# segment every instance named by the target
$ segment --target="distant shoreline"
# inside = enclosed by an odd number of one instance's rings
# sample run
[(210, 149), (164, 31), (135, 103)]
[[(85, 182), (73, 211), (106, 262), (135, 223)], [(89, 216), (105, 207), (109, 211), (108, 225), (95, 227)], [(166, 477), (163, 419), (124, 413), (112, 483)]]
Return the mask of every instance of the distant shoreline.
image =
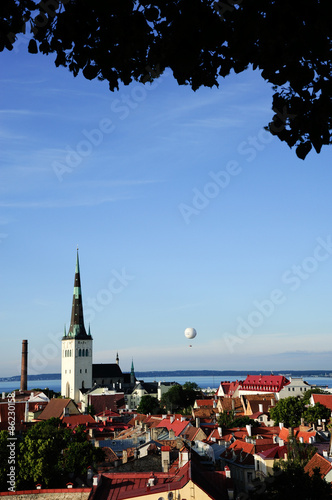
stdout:
[[(139, 371), (135, 372), (136, 377), (140, 378), (143, 377), (162, 377), (202, 377), (206, 376), (208, 377), (215, 376), (219, 377), (236, 376), (243, 379), (249, 374), (252, 375), (283, 375), (287, 377), (332, 377), (332, 373), (328, 370), (291, 370), (269, 371), (245, 370), (241, 371), (229, 370), (222, 371), (214, 370), (172, 370), (168, 371)], [(48, 374), (28, 375), (28, 380), (61, 380), (61, 374), (59, 373)], [(0, 377), (0, 382), (11, 382), (20, 381), (20, 375), (9, 377)]]

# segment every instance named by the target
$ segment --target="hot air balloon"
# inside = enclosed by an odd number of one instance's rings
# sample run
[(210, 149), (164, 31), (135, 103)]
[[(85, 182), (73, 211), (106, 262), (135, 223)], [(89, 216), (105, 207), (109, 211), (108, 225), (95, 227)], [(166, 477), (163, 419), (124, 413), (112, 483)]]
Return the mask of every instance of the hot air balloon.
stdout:
[(186, 338), (191, 339), (195, 338), (197, 334), (197, 331), (193, 328), (190, 327), (185, 329), (184, 334)]

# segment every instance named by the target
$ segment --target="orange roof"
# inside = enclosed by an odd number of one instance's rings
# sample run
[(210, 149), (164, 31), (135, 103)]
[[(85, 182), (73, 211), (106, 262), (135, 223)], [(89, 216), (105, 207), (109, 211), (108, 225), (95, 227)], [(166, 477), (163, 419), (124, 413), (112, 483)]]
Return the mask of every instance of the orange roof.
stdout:
[(312, 394), (313, 400), (315, 405), (318, 402), (328, 408), (332, 411), (332, 394), (326, 394), (328, 395), (322, 394)]
[[(298, 427), (293, 429), (293, 433), (295, 438), (299, 441), (300, 437), (303, 438), (303, 442), (305, 443), (309, 443), (311, 437), (315, 437), (316, 435), (316, 431), (307, 432), (307, 431), (300, 430), (300, 428)], [(288, 429), (284, 427), (280, 430), (279, 437), (279, 438), (285, 441), (286, 442), (288, 442), (289, 438), (289, 429)]]
[(195, 403), (198, 407), (213, 407), (214, 399), (199, 399), (201, 400), (196, 400)]
[(332, 468), (332, 464), (331, 463), (327, 458), (323, 457), (317, 453), (316, 453), (306, 465), (304, 468), (305, 472), (309, 473), (310, 476), (312, 476), (314, 472), (314, 469), (319, 468), (321, 477), (324, 478), (327, 474)]

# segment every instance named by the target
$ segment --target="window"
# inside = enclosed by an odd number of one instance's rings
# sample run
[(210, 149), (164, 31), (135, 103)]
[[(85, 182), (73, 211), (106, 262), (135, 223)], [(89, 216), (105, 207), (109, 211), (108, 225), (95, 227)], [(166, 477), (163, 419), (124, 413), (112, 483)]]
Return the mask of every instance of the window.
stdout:
[(86, 349), (86, 356), (88, 356), (88, 349)]
[(82, 369), (80, 369), (80, 373), (82, 373)]
[(79, 349), (79, 357), (81, 357), (81, 349)]
[(85, 373), (87, 373), (87, 369), (85, 369)]

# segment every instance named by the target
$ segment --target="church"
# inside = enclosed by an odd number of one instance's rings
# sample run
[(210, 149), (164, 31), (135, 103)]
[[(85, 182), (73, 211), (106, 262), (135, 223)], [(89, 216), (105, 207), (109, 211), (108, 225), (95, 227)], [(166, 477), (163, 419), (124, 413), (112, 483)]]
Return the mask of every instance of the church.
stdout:
[(77, 403), (83, 402), (86, 398), (87, 394), (102, 388), (103, 391), (124, 392), (131, 391), (135, 385), (136, 381), (133, 363), (132, 364), (130, 373), (122, 373), (119, 364), (119, 358), (117, 353), (116, 359), (116, 363), (93, 364), (93, 341), (89, 327), (87, 334), (84, 323), (82, 294), (81, 289), (80, 272), (78, 250), (77, 251), (75, 275), (70, 327), (68, 333), (65, 328), (62, 343), (61, 368), (61, 396), (72, 399)]

